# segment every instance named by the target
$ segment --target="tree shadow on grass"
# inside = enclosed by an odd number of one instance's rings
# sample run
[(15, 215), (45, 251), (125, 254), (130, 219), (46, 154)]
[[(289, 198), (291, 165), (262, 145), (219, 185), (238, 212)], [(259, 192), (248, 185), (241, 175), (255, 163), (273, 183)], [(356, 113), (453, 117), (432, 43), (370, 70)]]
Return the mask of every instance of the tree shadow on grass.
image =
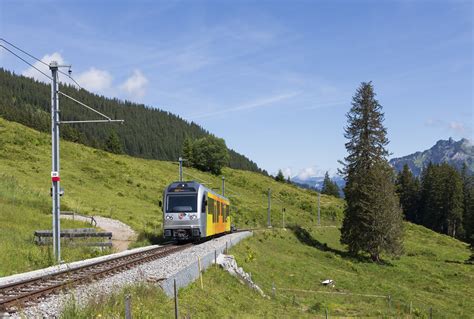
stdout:
[[(335, 254), (343, 258), (351, 260), (351, 261), (369, 263), (375, 263), (368, 256), (360, 255), (353, 255), (348, 252), (336, 249), (329, 246), (325, 243), (323, 243), (316, 239), (305, 229), (298, 225), (292, 225), (288, 227), (295, 235), (298, 240), (302, 243), (311, 247), (313, 247), (321, 251), (330, 252)], [(391, 262), (381, 260), (378, 264), (383, 265), (392, 266)]]

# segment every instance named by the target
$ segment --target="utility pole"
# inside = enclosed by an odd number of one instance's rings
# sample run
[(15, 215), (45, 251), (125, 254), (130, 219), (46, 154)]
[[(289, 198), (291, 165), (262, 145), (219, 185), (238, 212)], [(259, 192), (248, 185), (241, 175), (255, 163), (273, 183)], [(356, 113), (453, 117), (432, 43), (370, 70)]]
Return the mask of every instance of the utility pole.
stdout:
[(57, 264), (61, 262), (60, 237), (60, 180), (59, 151), (59, 109), (58, 86), (58, 78), (57, 74), (59, 65), (54, 61), (50, 63), (49, 67), (52, 73), (51, 94), (51, 119), (52, 141), (52, 170), (51, 174), (52, 182), (52, 196), (53, 234), (53, 249)]
[(183, 168), (182, 170), (183, 158), (181, 157), (179, 157), (179, 181), (182, 182), (183, 180)]
[(286, 208), (282, 208), (282, 228), (285, 229), (285, 216)]
[[(61, 263), (60, 230), (60, 197), (62, 194), (60, 187), (60, 168), (59, 145), (59, 130), (61, 124), (92, 123), (106, 123), (119, 122), (123, 124), (124, 120), (114, 120), (102, 113), (74, 98), (59, 90), (59, 83), (58, 72), (67, 76), (81, 89), (83, 89), (71, 76), (71, 65), (58, 65), (57, 61), (52, 61), (48, 64), (9, 42), (4, 39), (0, 38), (0, 42), (4, 42), (23, 54), (37, 61), (50, 69), (52, 75), (51, 77), (24, 59), (2, 44), (0, 44), (0, 47), (6, 50), (27, 64), (46, 77), (51, 80), (51, 122), (52, 144), (52, 167), (51, 176), (52, 184), (51, 191), (52, 203), (53, 249), (57, 263)], [(59, 107), (59, 94), (79, 104), (104, 118), (100, 120), (83, 120), (61, 121)], [(68, 73), (63, 72), (58, 69), (64, 67), (69, 68)]]
[(225, 176), (222, 176), (222, 195), (225, 196)]
[[(65, 74), (64, 72), (59, 71), (59, 68), (64, 67), (69, 68), (69, 74), (71, 66), (69, 65), (58, 65), (57, 61), (52, 61), (49, 65), (52, 74), (51, 81), (51, 103), (52, 147), (52, 170), (51, 174), (52, 184), (52, 204), (53, 226), (53, 248), (55, 257), (57, 264), (61, 263), (60, 230), (60, 197), (61, 193), (60, 186), (60, 162), (59, 149), (60, 133), (59, 135), (60, 124), (93, 123), (107, 123), (118, 122), (123, 123), (123, 120), (114, 120), (89, 106), (83, 103), (59, 90), (58, 72)], [(81, 105), (105, 118), (105, 120), (85, 120), (61, 121), (59, 115), (59, 94)]]
[(271, 190), (272, 189), (268, 188), (268, 201), (267, 218), (267, 227), (270, 228), (272, 227), (271, 222)]
[(318, 192), (318, 201), (317, 214), (318, 222), (318, 226), (320, 226), (320, 198), (321, 194), (322, 193)]

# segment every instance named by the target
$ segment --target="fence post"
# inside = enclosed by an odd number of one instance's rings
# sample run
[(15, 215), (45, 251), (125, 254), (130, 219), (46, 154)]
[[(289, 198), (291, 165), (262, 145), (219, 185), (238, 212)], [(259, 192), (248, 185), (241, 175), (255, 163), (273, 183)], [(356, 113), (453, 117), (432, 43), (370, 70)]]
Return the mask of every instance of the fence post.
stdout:
[(412, 312), (412, 301), (410, 301), (409, 309), (409, 313), (411, 316)]
[(432, 319), (432, 315), (433, 311), (432, 307), (430, 307), (429, 314), (429, 319)]
[(131, 319), (131, 302), (130, 295), (127, 294), (125, 297), (125, 318), (127, 319)]
[(203, 281), (202, 276), (201, 265), (200, 258), (198, 255), (198, 261), (199, 275), (201, 284), (201, 288), (203, 291)]
[(228, 253), (228, 243), (226, 240), (226, 245), (225, 252), (226, 256)]
[(179, 318), (178, 303), (178, 296), (177, 292), (176, 279), (174, 279), (174, 293), (175, 309), (175, 319), (177, 319)]
[(329, 318), (328, 313), (328, 311), (326, 307), (325, 310), (325, 318), (328, 319)]
[(215, 261), (214, 259), (215, 263), (215, 267), (217, 268), (217, 252), (215, 249)]

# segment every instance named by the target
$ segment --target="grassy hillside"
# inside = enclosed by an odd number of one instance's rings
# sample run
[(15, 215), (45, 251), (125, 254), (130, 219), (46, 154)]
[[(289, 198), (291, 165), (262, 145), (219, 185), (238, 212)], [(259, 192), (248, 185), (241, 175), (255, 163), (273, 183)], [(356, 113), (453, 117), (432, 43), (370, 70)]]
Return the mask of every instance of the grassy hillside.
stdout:
[[(463, 264), (470, 254), (466, 245), (452, 238), (432, 232), (420, 226), (407, 224), (405, 244), (407, 253), (399, 259), (385, 258), (385, 265), (378, 265), (363, 259), (353, 259), (347, 256), (344, 248), (339, 243), (339, 229), (332, 227), (323, 228), (311, 227), (260, 231), (231, 250), (238, 262), (252, 277), (270, 298), (263, 298), (220, 269), (210, 268), (204, 275), (204, 292), (199, 281), (179, 291), (181, 315), (189, 314), (193, 318), (323, 318), (327, 309), (330, 317), (413, 318), (428, 318), (431, 307), (433, 318), (471, 318), (474, 311), (474, 292), (472, 285), (474, 278), (473, 265)], [(173, 300), (167, 299), (159, 289), (151, 286), (133, 286), (111, 297), (93, 301), (84, 310), (70, 306), (63, 316), (68, 318), (124, 317), (124, 296), (131, 293), (134, 318), (173, 318)], [(334, 279), (335, 287), (323, 287), (320, 282), (326, 279)], [(272, 291), (273, 284), (276, 289), (274, 297)]]
[[(65, 190), (65, 194), (61, 199), (62, 210), (73, 210), (85, 214), (99, 215), (118, 219), (128, 224), (142, 235), (140, 237), (144, 242), (161, 236), (162, 213), (157, 204), (166, 185), (177, 179), (178, 173), (177, 163), (135, 158), (123, 155), (116, 155), (74, 143), (61, 141), (61, 185)], [(49, 214), (50, 196), (49, 198), (51, 161), (50, 156), (50, 135), (35, 131), (17, 123), (6, 121), (0, 118), (0, 173), (3, 177), (0, 182), (5, 187), (6, 180), (12, 180), (22, 192), (14, 196), (24, 201), (24, 207), (11, 205), (0, 210), (0, 218), (8, 220), (8, 214), (32, 217), (31, 221), (21, 226), (26, 229), (21, 234), (22, 241), (29, 244), (33, 231), (38, 228), (36, 220), (42, 219), (42, 227), (46, 228), (51, 222)], [(316, 193), (308, 191), (302, 191), (293, 186), (276, 182), (260, 174), (240, 170), (224, 169), (227, 184), (226, 188), (234, 206), (235, 224), (240, 227), (257, 226), (266, 224), (267, 187), (271, 187), (273, 196), (272, 211), (274, 222), (280, 224), (282, 207), (286, 207), (287, 222), (299, 220), (309, 224), (310, 213), (316, 201)], [(323, 222), (333, 222), (332, 217), (336, 220), (340, 217), (343, 201), (329, 197), (321, 196)], [(203, 181), (212, 187), (221, 187), (221, 177), (203, 173), (192, 169), (185, 168), (186, 178)], [(0, 232), (5, 238), (6, 247), (15, 250), (15, 242), (10, 235), (12, 231), (7, 222), (0, 224)], [(12, 267), (6, 270), (3, 262), (0, 262), (0, 273), (12, 273)], [(26, 199), (25, 193), (35, 197), (35, 201)], [(15, 270), (19, 271), (31, 268), (18, 266)], [(0, 200), (5, 200), (5, 195), (0, 194)]]
[[(274, 225), (281, 225), (281, 208), (286, 207), (287, 225), (294, 225), (286, 230), (275, 229), (258, 233), (232, 250), (240, 264), (271, 297), (272, 283), (276, 288), (276, 297), (268, 299), (262, 298), (219, 269), (208, 270), (204, 276), (205, 293), (196, 283), (180, 291), (182, 311), (198, 318), (219, 317), (265, 317), (291, 318), (323, 316), (327, 308), (331, 316), (400, 317), (409, 314), (411, 302), (413, 317), (427, 317), (430, 306), (436, 318), (469, 318), (474, 311), (473, 267), (464, 263), (470, 254), (466, 244), (416, 225), (406, 224), (405, 253), (399, 260), (384, 257), (385, 265), (376, 265), (364, 259), (354, 259), (348, 256), (344, 247), (339, 244), (339, 229), (344, 201), (322, 195), (322, 219), (324, 227), (314, 227), (315, 193), (277, 182), (262, 175), (244, 171), (225, 169), (227, 190), (235, 209), (233, 213), (237, 225), (241, 227), (266, 225), (267, 188), (272, 188), (272, 216)], [(141, 240), (145, 243), (161, 236), (161, 214), (157, 204), (166, 185), (177, 178), (177, 163), (139, 159), (111, 154), (69, 142), (61, 142), (61, 180), (66, 193), (62, 200), (63, 209), (115, 218), (129, 224), (141, 234)], [(51, 222), (49, 189), (50, 185), (50, 136), (17, 124), (0, 119), (0, 259), (0, 275), (41, 267), (51, 262), (46, 251), (32, 245), (32, 232), (38, 228), (48, 228)], [(172, 303), (156, 288), (145, 286), (131, 287), (135, 318), (172, 317)], [(82, 317), (109, 316), (123, 311), (123, 291), (114, 296), (97, 300), (86, 309), (78, 310), (71, 306), (64, 317)], [(198, 179), (213, 187), (220, 187), (222, 178), (185, 168), (188, 179)], [(63, 251), (68, 261), (92, 254), (91, 251), (68, 248)], [(329, 278), (335, 280), (337, 286), (330, 288), (321, 286), (320, 281)]]
[[(52, 225), (50, 201), (44, 194), (19, 185), (16, 179), (10, 175), (6, 175), (2, 168), (0, 175), (0, 277), (16, 273), (50, 266), (53, 262), (53, 253), (51, 247), (45, 246), (37, 246), (33, 244), (35, 230), (51, 229)], [(92, 248), (84, 247), (64, 247), (62, 257), (63, 260), (70, 261), (88, 257), (93, 257), (102, 253)], [(62, 222), (63, 228), (91, 227), (90, 225), (75, 221), (66, 220)], [(103, 253), (107, 253), (106, 249)]]

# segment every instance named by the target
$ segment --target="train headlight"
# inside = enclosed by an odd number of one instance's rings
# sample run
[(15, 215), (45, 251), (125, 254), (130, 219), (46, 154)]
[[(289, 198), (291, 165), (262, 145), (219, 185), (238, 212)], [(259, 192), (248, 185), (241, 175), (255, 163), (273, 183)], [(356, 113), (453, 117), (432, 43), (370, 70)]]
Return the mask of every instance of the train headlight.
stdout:
[(197, 216), (195, 215), (190, 215), (190, 219), (193, 220), (197, 219)]
[(173, 217), (170, 215), (166, 215), (165, 219), (168, 220), (173, 220)]

